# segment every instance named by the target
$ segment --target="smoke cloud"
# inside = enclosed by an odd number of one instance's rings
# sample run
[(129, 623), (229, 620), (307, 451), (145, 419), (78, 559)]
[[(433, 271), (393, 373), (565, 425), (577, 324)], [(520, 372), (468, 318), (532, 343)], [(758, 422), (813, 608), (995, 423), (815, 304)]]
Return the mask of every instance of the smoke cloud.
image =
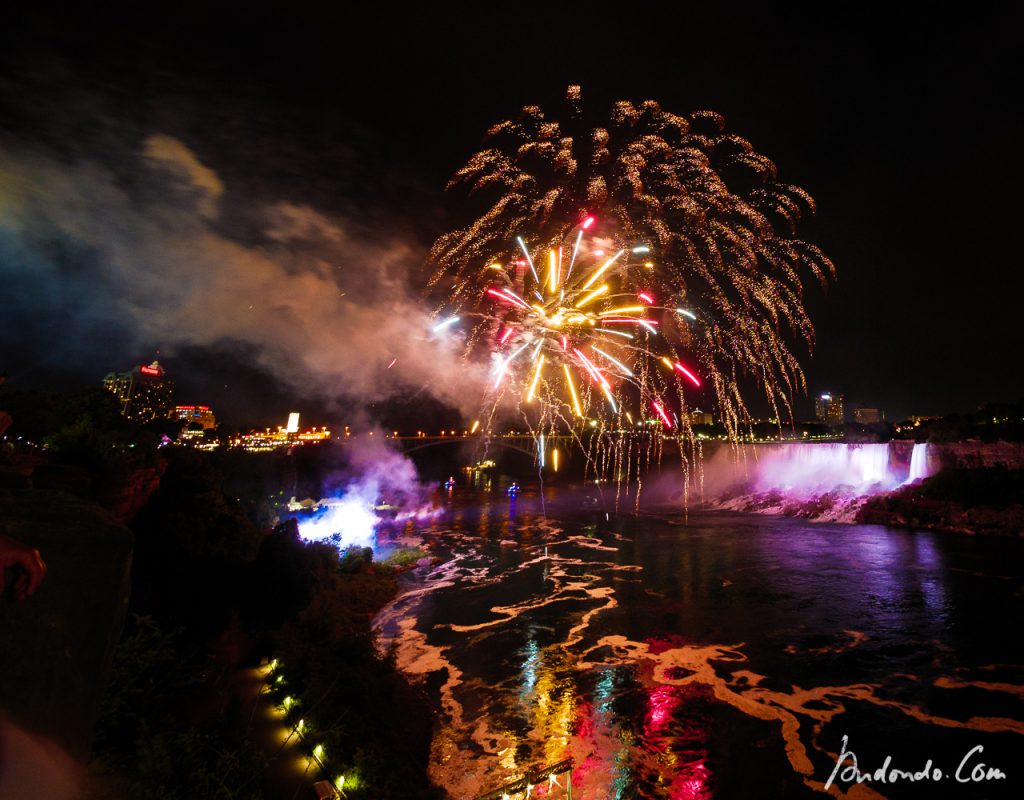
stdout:
[(389, 231), (369, 230), (355, 217), (328, 216), (308, 206), (285, 200), (261, 206), (239, 196), (180, 140), (159, 133), (146, 139), (136, 151), (116, 158), (76, 157), (0, 143), (0, 269), (8, 324), (31, 323), (36, 335), (48, 335), (52, 348), (73, 350), (97, 339), (96, 330), (114, 331), (122, 344), (160, 347), (162, 351), (238, 344), (253, 355), (256, 365), (300, 392), (362, 405), (405, 391), (422, 390), (470, 415), (479, 406), (487, 365), (468, 365), (462, 358), (463, 339), (457, 327), (434, 333), (433, 307), (415, 292), (423, 253), (415, 242)]

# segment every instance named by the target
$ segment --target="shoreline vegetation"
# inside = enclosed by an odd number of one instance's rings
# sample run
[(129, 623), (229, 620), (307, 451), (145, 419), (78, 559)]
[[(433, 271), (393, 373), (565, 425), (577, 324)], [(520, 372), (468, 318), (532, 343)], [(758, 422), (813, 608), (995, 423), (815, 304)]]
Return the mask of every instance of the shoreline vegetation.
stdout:
[[(251, 734), (253, 699), (242, 690), (244, 674), (264, 660), (276, 656), (288, 665), (289, 688), (325, 749), (324, 765), (331, 775), (346, 775), (346, 798), (441, 798), (427, 775), (434, 716), (428, 699), (397, 670), (391, 656), (378, 652), (371, 620), (398, 593), (397, 576), (424, 558), (422, 551), (400, 551), (381, 563), (367, 549), (340, 553), (331, 545), (303, 542), (294, 521), (274, 524), (284, 486), (317, 493), (330, 465), (310, 462), (311, 453), (277, 457), (166, 446), (167, 424), (140, 426), (122, 418), (113, 394), (98, 389), (64, 394), (0, 392), (0, 486), (52, 504), (68, 498), (67, 522), (55, 537), (75, 535), (74, 503), (94, 503), (99, 516), (129, 528), (134, 539), (126, 620), (108, 673), (91, 677), (108, 687), (92, 735), (86, 790), (88, 800), (119, 800), (130, 797), (274, 800), (285, 795), (273, 780), (275, 752), (263, 748)], [(51, 575), (51, 592), (67, 592)]]
[(272, 656), (287, 665), (289, 705), (305, 719), (305, 731), (323, 745), (326, 776), (309, 774), (309, 784), (328, 776), (345, 775), (347, 798), (440, 798), (426, 776), (433, 721), (428, 700), (399, 673), (390, 656), (378, 654), (371, 619), (398, 593), (397, 576), (425, 554), (398, 552), (392, 560), (377, 563), (370, 548), (352, 548), (339, 554), (333, 546), (302, 541), (295, 520), (286, 520), (267, 532), (256, 527), (243, 513), (241, 502), (224, 494), (222, 479), (208, 454), (172, 449), (160, 489), (131, 526), (136, 538), (129, 621), (116, 654), (114, 669), (95, 744), (93, 768), (119, 796), (274, 798), (282, 795), (270, 778), (275, 753), (261, 750), (250, 737), (251, 700), (239, 695), (237, 675)]

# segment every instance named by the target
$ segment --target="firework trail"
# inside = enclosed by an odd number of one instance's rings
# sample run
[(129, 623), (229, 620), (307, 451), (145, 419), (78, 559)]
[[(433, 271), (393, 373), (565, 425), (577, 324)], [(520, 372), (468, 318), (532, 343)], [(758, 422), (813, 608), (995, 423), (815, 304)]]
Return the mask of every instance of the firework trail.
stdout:
[(645, 422), (667, 423), (692, 440), (686, 393), (704, 392), (734, 441), (751, 422), (747, 399), (751, 385), (762, 391), (779, 420), (792, 419), (791, 396), (807, 389), (800, 363), (786, 340), (792, 336), (813, 347), (813, 329), (801, 299), (806, 277), (825, 283), (835, 268), (818, 248), (795, 237), (799, 220), (816, 209), (807, 191), (778, 180), (776, 166), (741, 137), (726, 132), (723, 117), (707, 110), (681, 117), (663, 110), (655, 101), (614, 103), (607, 117), (594, 121), (584, 115), (579, 86), (570, 86), (561, 118), (549, 118), (538, 106), (525, 106), (517, 119), (500, 122), (489, 130), (487, 145), (453, 176), (448, 188), (462, 187), (483, 200), (485, 209), (472, 223), (440, 237), (431, 249), (432, 285), (445, 290), (450, 308), (477, 310), (473, 342), (489, 342), (500, 355), (496, 387), (524, 372), (525, 404), (556, 397), (570, 418), (589, 414), (596, 400), (616, 419), (631, 408)]

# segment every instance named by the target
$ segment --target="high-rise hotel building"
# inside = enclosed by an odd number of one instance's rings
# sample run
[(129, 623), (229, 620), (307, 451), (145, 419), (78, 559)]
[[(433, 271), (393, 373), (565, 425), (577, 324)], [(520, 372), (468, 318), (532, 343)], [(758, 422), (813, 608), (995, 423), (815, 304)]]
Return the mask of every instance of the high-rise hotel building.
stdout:
[(819, 421), (829, 425), (842, 425), (845, 419), (844, 410), (844, 398), (842, 394), (838, 394), (827, 392), (818, 396), (815, 403), (816, 417)]
[(167, 378), (165, 369), (155, 360), (149, 365), (140, 365), (128, 373), (109, 373), (103, 380), (104, 387), (115, 395), (121, 403), (121, 414), (137, 422), (143, 423), (158, 419), (167, 419), (174, 408), (173, 400), (174, 382)]

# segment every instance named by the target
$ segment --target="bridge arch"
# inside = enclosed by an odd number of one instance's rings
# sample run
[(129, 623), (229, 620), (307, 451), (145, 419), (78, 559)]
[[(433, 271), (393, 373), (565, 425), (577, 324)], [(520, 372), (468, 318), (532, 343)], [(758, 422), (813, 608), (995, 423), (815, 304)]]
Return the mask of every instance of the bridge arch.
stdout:
[[(403, 454), (409, 454), (432, 447), (473, 442), (479, 445), (484, 445), (484, 440), (477, 439), (473, 440), (461, 437), (446, 437), (440, 439), (432, 440), (402, 448)], [(531, 457), (536, 456), (536, 449), (532, 447), (528, 449), (522, 446), (504, 441), (500, 438), (488, 441), (485, 446), (489, 449), (493, 447), (516, 451)]]

